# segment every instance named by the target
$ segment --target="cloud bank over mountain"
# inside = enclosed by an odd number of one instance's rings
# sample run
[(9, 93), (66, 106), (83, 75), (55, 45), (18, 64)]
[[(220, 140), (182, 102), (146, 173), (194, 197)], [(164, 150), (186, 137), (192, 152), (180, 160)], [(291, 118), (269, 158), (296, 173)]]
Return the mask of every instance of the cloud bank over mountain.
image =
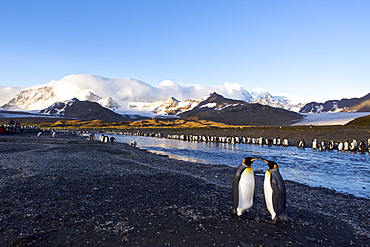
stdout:
[[(98, 102), (104, 106), (122, 110), (129, 109), (132, 102), (151, 103), (165, 100), (172, 97), (179, 101), (194, 100), (200, 100), (208, 97), (211, 93), (215, 92), (228, 98), (249, 102), (267, 104), (276, 107), (288, 109), (295, 106), (285, 97), (280, 98), (272, 96), (260, 88), (255, 88), (251, 94), (243, 88), (240, 84), (226, 82), (220, 86), (207, 87), (197, 84), (189, 86), (185, 86), (170, 80), (164, 80), (156, 87), (150, 85), (142, 81), (128, 78), (120, 78), (114, 79), (91, 75), (80, 74), (78, 75), (70, 75), (58, 80), (54, 80), (46, 84), (32, 87), (23, 90), (21, 89), (7, 89), (10, 93), (14, 94), (12, 99), (4, 102), (4, 108), (12, 110), (40, 110), (46, 108), (55, 102), (69, 100), (73, 98)], [(18, 90), (18, 94), (14, 93)]]
[(249, 97), (249, 93), (244, 90), (241, 86), (237, 84), (225, 83), (222, 85), (214, 87), (205, 87), (200, 85), (184, 86), (172, 81), (166, 80), (161, 82), (158, 87), (154, 87), (142, 81), (133, 79), (125, 78), (111, 79), (98, 76), (88, 75), (69, 75), (57, 81), (52, 81), (45, 85), (52, 87), (56, 93), (58, 98), (66, 100), (72, 96), (83, 97), (89, 91), (93, 92), (103, 98), (110, 97), (119, 102), (151, 102), (164, 100), (172, 96), (181, 101), (189, 99), (199, 99), (208, 95), (210, 91), (217, 91), (226, 96), (232, 98), (245, 99), (244, 92)]
[(20, 87), (6, 87), (0, 86), (0, 105), (2, 105), (8, 102), (9, 101), (16, 95), (20, 92), (26, 88)]

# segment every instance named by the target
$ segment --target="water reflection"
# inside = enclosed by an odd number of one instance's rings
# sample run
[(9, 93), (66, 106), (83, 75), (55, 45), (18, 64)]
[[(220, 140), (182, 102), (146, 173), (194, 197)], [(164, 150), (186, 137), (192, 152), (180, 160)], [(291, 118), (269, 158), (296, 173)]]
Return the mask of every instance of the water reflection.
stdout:
[[(311, 186), (322, 186), (358, 196), (370, 198), (370, 155), (366, 154), (332, 151), (317, 151), (310, 148), (300, 149), (291, 146), (287, 147), (277, 146), (270, 147), (246, 144), (213, 143), (191, 142), (135, 136), (120, 136), (115, 136), (118, 141), (128, 143), (134, 140), (138, 143), (138, 147), (160, 154), (167, 155), (172, 158), (181, 160), (211, 164), (219, 164), (231, 166), (235, 166), (239, 165), (242, 159), (248, 156), (256, 157), (260, 156), (278, 163), (284, 179), (291, 180), (307, 184)], [(252, 166), (257, 170), (261, 170), (265, 171), (268, 168), (264, 162), (255, 161)]]

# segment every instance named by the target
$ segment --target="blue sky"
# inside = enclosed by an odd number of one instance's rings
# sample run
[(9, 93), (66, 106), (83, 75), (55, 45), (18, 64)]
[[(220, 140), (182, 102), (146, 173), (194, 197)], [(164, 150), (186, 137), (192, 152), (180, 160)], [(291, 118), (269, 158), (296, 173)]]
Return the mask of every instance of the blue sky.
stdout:
[(129, 78), (138, 79), (156, 87), (164, 79), (172, 80), (184, 85), (200, 84), (206, 86), (216, 86), (225, 82), (238, 83), (250, 91), (255, 87), (260, 87), (275, 95), (286, 93), (302, 96), (312, 95), (329, 99), (362, 96), (370, 92), (370, 0), (308, 0), (276, 1), (236, 0), (232, 1), (208, 0), (170, 0), (166, 1), (142, 0), (87, 0), (83, 1), (69, 0), (0, 0), (0, 86), (30, 86), (56, 80), (71, 74), (91, 74), (111, 78)]

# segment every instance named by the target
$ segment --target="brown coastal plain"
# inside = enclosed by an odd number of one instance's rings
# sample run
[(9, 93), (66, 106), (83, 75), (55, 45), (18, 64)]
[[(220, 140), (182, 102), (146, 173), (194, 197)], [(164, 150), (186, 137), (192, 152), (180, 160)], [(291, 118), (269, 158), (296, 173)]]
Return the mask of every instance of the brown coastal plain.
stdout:
[[(173, 160), (166, 156), (156, 155), (124, 143), (102, 143), (98, 141), (89, 141), (84, 138), (65, 133), (58, 133), (55, 139), (46, 133), (39, 138), (34, 134), (0, 135), (0, 246), (370, 246), (370, 200), (336, 192), (325, 188), (316, 188), (286, 180), (287, 198), (287, 211), (290, 221), (272, 225), (265, 222), (269, 217), (264, 201), (263, 192), (263, 176), (256, 176), (256, 188), (255, 203), (248, 213), (240, 218), (230, 214), (233, 204), (231, 189), (231, 182), (236, 168), (219, 165), (210, 165)], [(339, 140), (352, 138), (368, 140), (369, 134), (368, 129), (348, 130), (329, 129), (321, 131), (317, 128), (290, 131), (282, 129), (249, 129), (250, 136), (288, 137), (292, 140), (317, 138)], [(229, 131), (227, 135), (235, 135)]]

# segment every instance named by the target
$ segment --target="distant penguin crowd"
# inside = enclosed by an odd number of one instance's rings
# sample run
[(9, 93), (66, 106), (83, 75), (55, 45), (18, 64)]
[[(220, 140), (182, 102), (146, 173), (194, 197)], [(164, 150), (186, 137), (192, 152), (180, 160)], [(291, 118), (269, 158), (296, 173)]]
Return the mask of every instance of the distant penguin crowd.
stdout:
[[(315, 138), (314, 138), (311, 143), (312, 143), (311, 148), (312, 146), (312, 149), (323, 151), (328, 150), (334, 150), (343, 151), (356, 152), (361, 153), (370, 152), (370, 138), (368, 138), (367, 143), (367, 149), (365, 143), (362, 139), (360, 142), (356, 142), (358, 141), (354, 139), (348, 139), (341, 141), (337, 141), (335, 142), (329, 139), (327, 140), (323, 140), (320, 142)], [(300, 147), (299, 144), (298, 147)]]
[[(120, 135), (128, 135), (148, 137), (172, 139), (191, 142), (227, 143), (230, 144), (248, 144), (264, 146), (294, 146), (293, 142), (286, 138), (274, 137), (274, 138), (243, 136), (235, 136), (203, 135), (181, 134), (169, 134), (165, 135), (161, 133), (142, 133), (139, 131), (129, 132), (107, 132), (99, 137), (100, 141), (104, 143), (112, 143), (117, 139), (107, 136), (106, 134)], [(337, 141), (334, 141), (330, 139), (320, 140), (313, 138), (309, 144), (301, 137), (296, 146), (299, 148), (308, 148), (310, 147), (315, 150), (324, 151), (337, 150), (341, 152), (357, 152), (362, 154), (370, 151), (370, 138), (367, 139), (367, 143), (362, 140), (358, 141), (354, 139), (349, 139)], [(85, 133), (79, 133), (80, 136), (86, 136), (91, 140), (95, 140), (95, 134)], [(137, 143), (133, 140), (129, 145), (136, 147)], [(39, 138), (42, 134), (41, 132), (38, 134)], [(55, 138), (55, 131), (53, 136)]]
[[(207, 135), (178, 134), (171, 134), (165, 135), (161, 133), (142, 133), (139, 131), (134, 132), (112, 132), (112, 134), (142, 136), (147, 137), (162, 138), (173, 139), (192, 142), (204, 142), (238, 144), (249, 144), (265, 146), (293, 146), (294, 144), (287, 138), (274, 137), (274, 138), (259, 137), (243, 136), (229, 136)], [(311, 141), (311, 143), (307, 143), (302, 137), (298, 142), (296, 146), (299, 148), (307, 148), (311, 147), (313, 149), (322, 151), (329, 150), (336, 150), (341, 151), (356, 152), (361, 153), (370, 152), (370, 139), (369, 137), (366, 144), (363, 140), (358, 142), (354, 139), (349, 139), (341, 141), (334, 141), (330, 139), (322, 140), (318, 141), (315, 137)]]

